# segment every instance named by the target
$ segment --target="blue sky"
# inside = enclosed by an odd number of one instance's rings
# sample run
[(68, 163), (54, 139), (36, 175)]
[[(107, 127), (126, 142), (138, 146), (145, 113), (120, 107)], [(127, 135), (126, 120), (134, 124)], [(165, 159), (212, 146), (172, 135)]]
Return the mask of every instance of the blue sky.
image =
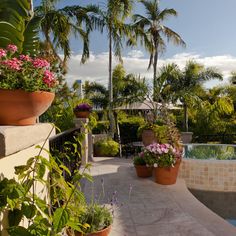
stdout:
[[(216, 67), (224, 73), (225, 78), (228, 77), (231, 70), (236, 70), (236, 15), (235, 11), (236, 7), (236, 0), (230, 0), (224, 1), (220, 0), (161, 0), (161, 8), (174, 8), (178, 13), (178, 17), (173, 17), (166, 21), (166, 25), (178, 32), (187, 44), (187, 48), (176, 47), (168, 44), (166, 53), (161, 57), (159, 65), (169, 62), (177, 62), (182, 68), (187, 60), (192, 58), (207, 66), (212, 66)], [(82, 79), (95, 80), (106, 83), (107, 79), (107, 69), (106, 71), (107, 62), (106, 58), (108, 49), (106, 34), (102, 35), (97, 32), (91, 33), (90, 43), (91, 61), (83, 66), (79, 66), (79, 61), (81, 49), (81, 41), (73, 39), (71, 41), (71, 47), (74, 53), (71, 59), (68, 80), (72, 81), (77, 78)], [(125, 47), (123, 53), (124, 57), (124, 65), (128, 73), (135, 73), (143, 75), (151, 79), (152, 71), (146, 71), (148, 55), (141, 47), (131, 49)], [(62, 7), (66, 5), (86, 5), (91, 3), (96, 4), (105, 4), (105, 0), (60, 0), (57, 7)], [(136, 13), (145, 14), (144, 10), (140, 4), (136, 4), (134, 11)], [(217, 84), (211, 81), (207, 86), (211, 86)], [(35, 4), (38, 4), (39, 0), (35, 0)], [(90, 70), (93, 65), (94, 71)]]

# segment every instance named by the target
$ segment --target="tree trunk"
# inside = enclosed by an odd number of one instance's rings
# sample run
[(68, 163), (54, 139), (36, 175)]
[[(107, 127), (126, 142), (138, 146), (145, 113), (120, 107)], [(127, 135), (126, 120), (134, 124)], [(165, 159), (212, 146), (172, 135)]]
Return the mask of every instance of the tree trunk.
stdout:
[(157, 69), (158, 53), (158, 45), (156, 42), (155, 47), (155, 52), (153, 64), (153, 100), (156, 101), (158, 100), (158, 95), (156, 91), (157, 85)]
[(114, 138), (114, 127), (113, 110), (113, 89), (112, 72), (112, 39), (111, 30), (110, 28), (109, 35), (109, 87), (108, 85), (109, 93), (109, 111), (108, 113), (110, 126), (109, 129), (109, 136), (112, 138)]
[(188, 132), (188, 108), (186, 103), (185, 102), (183, 103), (184, 109), (184, 128), (185, 132)]

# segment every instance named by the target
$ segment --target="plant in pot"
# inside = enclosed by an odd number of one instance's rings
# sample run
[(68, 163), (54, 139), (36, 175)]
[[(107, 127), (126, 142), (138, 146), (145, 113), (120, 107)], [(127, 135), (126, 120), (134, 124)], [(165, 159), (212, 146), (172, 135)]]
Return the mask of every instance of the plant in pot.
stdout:
[(34, 58), (27, 55), (19, 54), (16, 46), (9, 44), (6, 49), (0, 48), (0, 121), (0, 125), (31, 125), (36, 123), (36, 118), (46, 111), (51, 104), (55, 96), (54, 91), (58, 83), (55, 75), (50, 69), (50, 63), (46, 60), (42, 58)]
[(76, 106), (73, 111), (74, 111), (75, 116), (78, 118), (88, 118), (92, 110), (92, 106), (88, 103), (84, 102), (85, 103), (81, 103)]
[(157, 183), (165, 185), (175, 184), (177, 179), (178, 172), (181, 161), (182, 155), (182, 149), (180, 146), (176, 147), (170, 144), (165, 144), (153, 143), (144, 148), (145, 158), (146, 163), (148, 163), (148, 165), (153, 166), (155, 171), (155, 179)]
[(78, 221), (81, 226), (82, 226), (80, 231), (78, 231), (71, 229), (67, 229), (67, 234), (70, 236), (72, 235), (77, 236), (108, 236), (111, 230), (111, 226), (113, 221), (113, 216), (111, 210), (106, 205), (102, 205), (97, 203), (92, 203), (85, 206), (80, 210), (80, 214), (74, 216)]
[(145, 154), (150, 155), (148, 154), (150, 153), (146, 152), (147, 153), (141, 152), (138, 156), (134, 157), (133, 162), (134, 165), (136, 170), (137, 176), (143, 178), (150, 177), (152, 176), (152, 172), (153, 168), (152, 166), (148, 166), (148, 165), (145, 160), (146, 158), (147, 160), (147, 156), (145, 159)]
[(142, 141), (145, 147), (151, 144), (152, 143), (158, 142), (159, 143), (164, 143), (168, 142), (168, 136), (167, 134), (168, 130), (168, 126), (163, 124), (164, 123), (154, 123), (156, 124), (151, 123), (147, 123), (139, 127), (138, 131), (138, 135), (142, 137)]

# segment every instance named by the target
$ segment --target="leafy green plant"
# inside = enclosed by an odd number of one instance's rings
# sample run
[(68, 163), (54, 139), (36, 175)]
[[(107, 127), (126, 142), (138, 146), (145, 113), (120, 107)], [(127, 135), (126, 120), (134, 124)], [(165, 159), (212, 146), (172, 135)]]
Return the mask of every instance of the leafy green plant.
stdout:
[(135, 165), (144, 165), (142, 166), (146, 165), (146, 162), (144, 158), (140, 156), (136, 156), (135, 158), (134, 156), (133, 163)]
[(119, 144), (113, 140), (111, 139), (105, 139), (103, 140), (97, 141), (94, 145), (94, 147), (95, 151), (99, 153), (99, 155), (104, 156), (116, 156), (119, 152)]
[(100, 230), (104, 229), (108, 227), (112, 224), (113, 220), (113, 217), (111, 211), (107, 206), (98, 204), (96, 203), (91, 203), (91, 204), (87, 206), (84, 210), (85, 211), (81, 213), (79, 217), (79, 222), (83, 225), (87, 225), (89, 226), (85, 229), (84, 233), (91, 233), (96, 232)]
[(9, 44), (14, 44), (18, 47), (20, 52), (28, 52), (33, 55), (35, 54), (39, 44), (38, 30), (41, 19), (40, 17), (33, 16), (32, 1), (26, 0), (1, 0), (0, 11), (0, 33), (1, 31), (0, 40), (0, 47), (5, 47)]
[[(9, 211), (8, 220), (10, 223), (8, 231), (11, 236), (42, 236), (49, 235), (54, 236), (61, 235), (62, 231), (67, 228), (71, 228), (83, 233), (84, 226), (78, 222), (78, 219), (73, 219), (75, 209), (79, 215), (78, 206), (86, 206), (85, 198), (83, 194), (80, 190), (80, 180), (83, 178), (92, 179), (85, 171), (90, 167), (88, 166), (82, 171), (77, 171), (74, 175), (71, 183), (66, 182), (62, 174), (64, 170), (70, 175), (70, 171), (61, 163), (59, 166), (51, 155), (49, 160), (40, 155), (42, 151), (48, 151), (41, 147), (37, 147), (40, 148), (39, 155), (29, 159), (25, 165), (15, 167), (15, 173), (18, 177), (19, 183), (12, 179), (4, 179), (0, 181), (0, 196), (1, 200), (0, 209), (1, 212)], [(28, 219), (29, 223), (28, 227), (19, 226), (20, 221), (24, 218)], [(40, 184), (44, 187), (40, 193), (37, 188)], [(42, 195), (42, 191), (47, 194)]]

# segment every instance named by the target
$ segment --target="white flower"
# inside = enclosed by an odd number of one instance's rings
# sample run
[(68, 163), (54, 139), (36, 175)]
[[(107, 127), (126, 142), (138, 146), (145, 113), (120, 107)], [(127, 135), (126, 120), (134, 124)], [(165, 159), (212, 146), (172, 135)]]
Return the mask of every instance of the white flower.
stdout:
[(155, 168), (158, 167), (157, 163), (154, 163), (154, 166)]

